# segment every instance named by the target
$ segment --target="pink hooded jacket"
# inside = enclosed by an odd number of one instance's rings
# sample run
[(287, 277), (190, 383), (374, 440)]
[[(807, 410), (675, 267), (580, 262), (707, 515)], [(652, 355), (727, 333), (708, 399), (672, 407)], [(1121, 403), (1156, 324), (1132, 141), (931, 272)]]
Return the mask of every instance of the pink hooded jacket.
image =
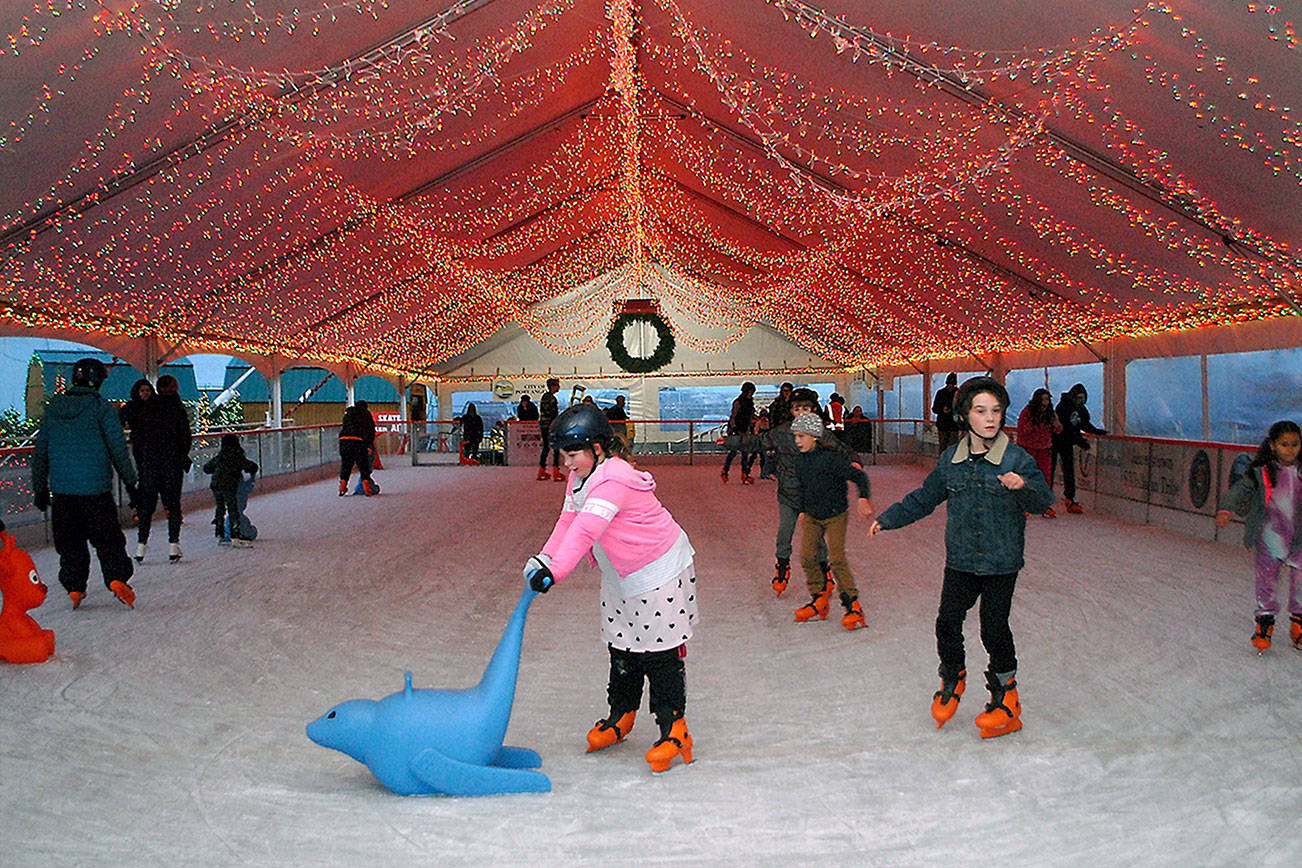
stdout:
[(598, 540), (615, 570), (624, 577), (654, 561), (668, 551), (684, 532), (654, 495), (656, 484), (651, 474), (636, 469), (622, 459), (613, 456), (598, 464), (585, 483), (586, 492), (581, 509), (576, 505), (573, 492), (574, 474), (567, 481), (566, 496), (561, 515), (542, 550), (551, 560), (549, 568), (557, 582), (564, 579), (586, 555), (593, 564), (592, 544)]

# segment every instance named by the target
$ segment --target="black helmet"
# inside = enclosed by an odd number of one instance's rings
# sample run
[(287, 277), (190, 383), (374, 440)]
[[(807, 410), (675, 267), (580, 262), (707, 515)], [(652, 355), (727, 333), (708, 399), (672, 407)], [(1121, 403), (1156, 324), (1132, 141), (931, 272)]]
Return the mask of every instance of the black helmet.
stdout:
[(550, 426), (550, 446), (563, 451), (570, 451), (592, 447), (594, 443), (600, 442), (604, 448), (608, 448), (614, 433), (609, 421), (602, 410), (593, 404), (580, 403), (569, 407), (557, 416)]
[(986, 393), (994, 395), (999, 402), (1002, 410), (1006, 413), (1009, 406), (1009, 397), (1006, 389), (1000, 382), (990, 376), (976, 376), (964, 381), (959, 387), (955, 396), (953, 411), (954, 420), (963, 430), (968, 427), (968, 416), (974, 399), (977, 394)]
[(71, 374), (73, 385), (92, 388), (98, 390), (100, 386), (108, 377), (108, 371), (105, 365), (98, 359), (88, 357), (81, 359), (74, 363)]

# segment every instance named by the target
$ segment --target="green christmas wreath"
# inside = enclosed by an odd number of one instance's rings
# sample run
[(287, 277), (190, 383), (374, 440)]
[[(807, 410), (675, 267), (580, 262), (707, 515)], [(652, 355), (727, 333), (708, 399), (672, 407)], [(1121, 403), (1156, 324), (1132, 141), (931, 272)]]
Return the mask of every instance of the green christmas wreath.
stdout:
[[(621, 369), (633, 373), (645, 373), (654, 371), (666, 365), (672, 360), (675, 347), (675, 343), (671, 330), (661, 317), (652, 313), (624, 313), (616, 317), (608, 334), (606, 344), (612, 359)], [(659, 338), (654, 352), (649, 357), (637, 358), (630, 356), (625, 347), (623, 337), (625, 329), (632, 323), (648, 322), (656, 331)]]

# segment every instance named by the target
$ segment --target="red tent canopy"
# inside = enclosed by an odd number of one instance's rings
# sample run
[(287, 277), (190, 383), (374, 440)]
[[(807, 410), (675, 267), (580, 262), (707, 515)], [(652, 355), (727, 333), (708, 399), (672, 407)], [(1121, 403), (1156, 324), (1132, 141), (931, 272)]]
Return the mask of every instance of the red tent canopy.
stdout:
[[(916, 360), (1010, 352), (1299, 313), (1302, 60), (1294, 4), (1167, 3), (919, 2), (808, 4), (799, 0), (315, 0), (85, 0), (4, 7), (0, 151), (0, 324), (7, 332), (157, 338), (165, 350), (272, 354), (428, 376), (504, 329), (522, 327), (553, 348), (597, 319), (608, 324), (624, 298), (660, 298), (679, 320), (674, 329), (721, 329), (736, 336), (761, 323), (815, 354), (850, 369)], [(580, 289), (569, 304), (540, 304)]]

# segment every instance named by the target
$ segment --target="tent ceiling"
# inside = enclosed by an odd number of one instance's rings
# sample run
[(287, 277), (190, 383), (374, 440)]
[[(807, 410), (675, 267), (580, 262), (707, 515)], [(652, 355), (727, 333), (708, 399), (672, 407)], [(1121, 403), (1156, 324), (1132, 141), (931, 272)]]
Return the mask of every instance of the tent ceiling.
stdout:
[[(697, 327), (740, 335), (758, 322), (846, 368), (1022, 350), (1297, 313), (1299, 285), (1302, 59), (1292, 6), (1189, 0), (1134, 8), (1130, 2), (847, 2), (672, 0), (242, 0), (76, 0), (4, 6), (0, 152), (0, 324), (120, 337), (156, 333), (165, 349), (266, 353), (435, 375), (501, 330), (522, 328), (547, 346), (590, 351), (593, 320), (608, 321), (619, 298), (657, 296)], [(582, 287), (570, 305), (546, 304)]]

